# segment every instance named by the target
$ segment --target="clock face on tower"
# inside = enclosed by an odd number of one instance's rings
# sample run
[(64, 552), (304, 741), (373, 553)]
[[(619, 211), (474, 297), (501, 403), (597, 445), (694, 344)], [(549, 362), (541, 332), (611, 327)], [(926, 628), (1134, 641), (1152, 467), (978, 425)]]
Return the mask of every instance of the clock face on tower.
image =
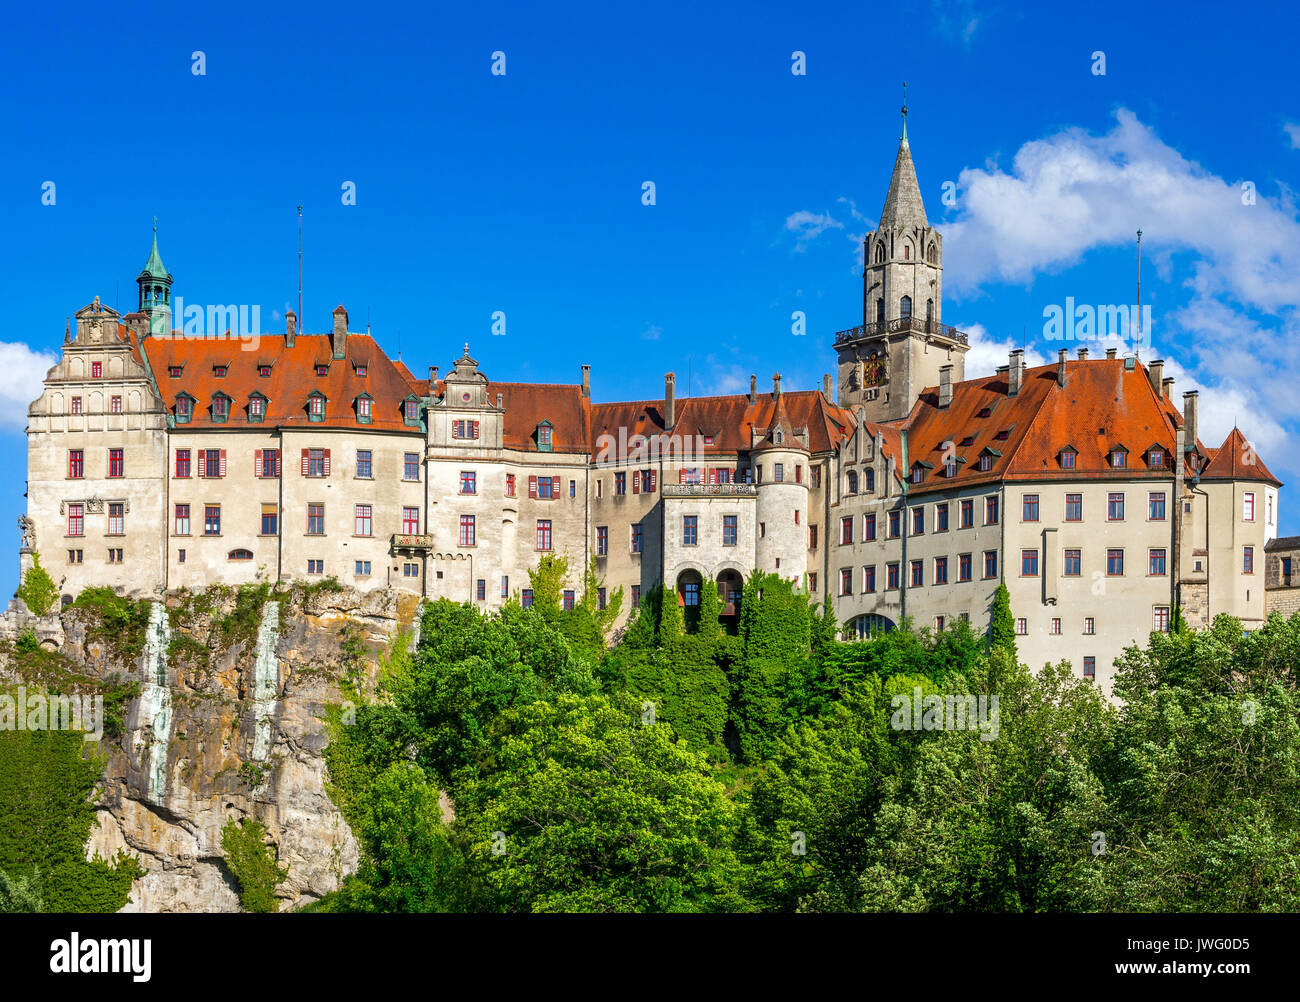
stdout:
[(884, 380), (884, 364), (882, 354), (877, 351), (872, 351), (869, 357), (863, 364), (863, 387), (870, 387), (879, 386)]

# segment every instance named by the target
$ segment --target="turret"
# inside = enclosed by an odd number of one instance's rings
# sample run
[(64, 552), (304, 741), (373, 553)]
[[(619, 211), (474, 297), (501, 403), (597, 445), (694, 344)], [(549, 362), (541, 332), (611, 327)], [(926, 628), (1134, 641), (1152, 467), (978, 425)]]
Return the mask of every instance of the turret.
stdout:
[(173, 278), (164, 265), (158, 252), (156, 217), (155, 219), (152, 248), (144, 268), (136, 280), (139, 288), (139, 300), (138, 311), (146, 316), (148, 335), (169, 335), (172, 329), (171, 290)]

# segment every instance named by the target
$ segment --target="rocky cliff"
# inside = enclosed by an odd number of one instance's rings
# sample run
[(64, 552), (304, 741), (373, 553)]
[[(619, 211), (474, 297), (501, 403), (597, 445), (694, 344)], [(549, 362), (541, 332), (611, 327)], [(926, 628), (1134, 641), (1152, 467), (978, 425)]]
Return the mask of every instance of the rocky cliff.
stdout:
[[(88, 851), (110, 857), (120, 849), (138, 858), (146, 874), (135, 882), (126, 912), (238, 911), (238, 891), (222, 857), (220, 829), (231, 819), (254, 818), (263, 822), (289, 877), (276, 889), (283, 911), (306, 904), (334, 889), (358, 864), (357, 842), (326, 791), (324, 709), (374, 685), (381, 658), (397, 644), (408, 644), (418, 608), (417, 597), (387, 591), (363, 593), (330, 585), (275, 592), (269, 586), (173, 594), (147, 603), (105, 596), (103, 602), (81, 602), (39, 622), (7, 615), (0, 629), (0, 680), (83, 690), (88, 683), (110, 694), (110, 728), (98, 745), (106, 764), (97, 828)], [(22, 654), (17, 634), (34, 628), (41, 650)], [(119, 697), (117, 714), (111, 709), (113, 692)]]

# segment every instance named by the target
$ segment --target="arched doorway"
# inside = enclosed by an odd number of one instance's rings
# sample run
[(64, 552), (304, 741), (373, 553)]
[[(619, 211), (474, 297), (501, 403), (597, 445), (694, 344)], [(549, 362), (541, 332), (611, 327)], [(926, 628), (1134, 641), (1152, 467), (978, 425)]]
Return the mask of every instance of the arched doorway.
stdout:
[(896, 628), (894, 622), (886, 617), (876, 614), (866, 614), (854, 618), (845, 625), (844, 632), (844, 640), (863, 640), (868, 639), (880, 633), (889, 632)]
[(724, 620), (728, 618), (738, 618), (740, 610), (741, 598), (743, 587), (743, 578), (739, 571), (732, 569), (725, 569), (717, 575), (717, 587), (722, 606), (721, 616)]

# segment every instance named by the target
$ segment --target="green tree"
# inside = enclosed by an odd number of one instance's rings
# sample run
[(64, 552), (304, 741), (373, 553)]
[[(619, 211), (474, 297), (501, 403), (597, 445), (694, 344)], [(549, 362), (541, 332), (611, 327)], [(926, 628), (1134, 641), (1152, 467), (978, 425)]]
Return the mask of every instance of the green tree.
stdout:
[(16, 594), (36, 617), (44, 617), (54, 610), (59, 596), (58, 587), (48, 573), (42, 566), (38, 552), (33, 552), (33, 564), (26, 572)]
[(239, 885), (241, 906), (244, 911), (254, 913), (271, 913), (279, 910), (279, 902), (274, 893), (275, 887), (286, 879), (289, 870), (278, 866), (274, 845), (267, 843), (267, 830), (262, 822), (247, 818), (236, 821), (232, 818), (221, 830), (221, 843), (226, 862)]

